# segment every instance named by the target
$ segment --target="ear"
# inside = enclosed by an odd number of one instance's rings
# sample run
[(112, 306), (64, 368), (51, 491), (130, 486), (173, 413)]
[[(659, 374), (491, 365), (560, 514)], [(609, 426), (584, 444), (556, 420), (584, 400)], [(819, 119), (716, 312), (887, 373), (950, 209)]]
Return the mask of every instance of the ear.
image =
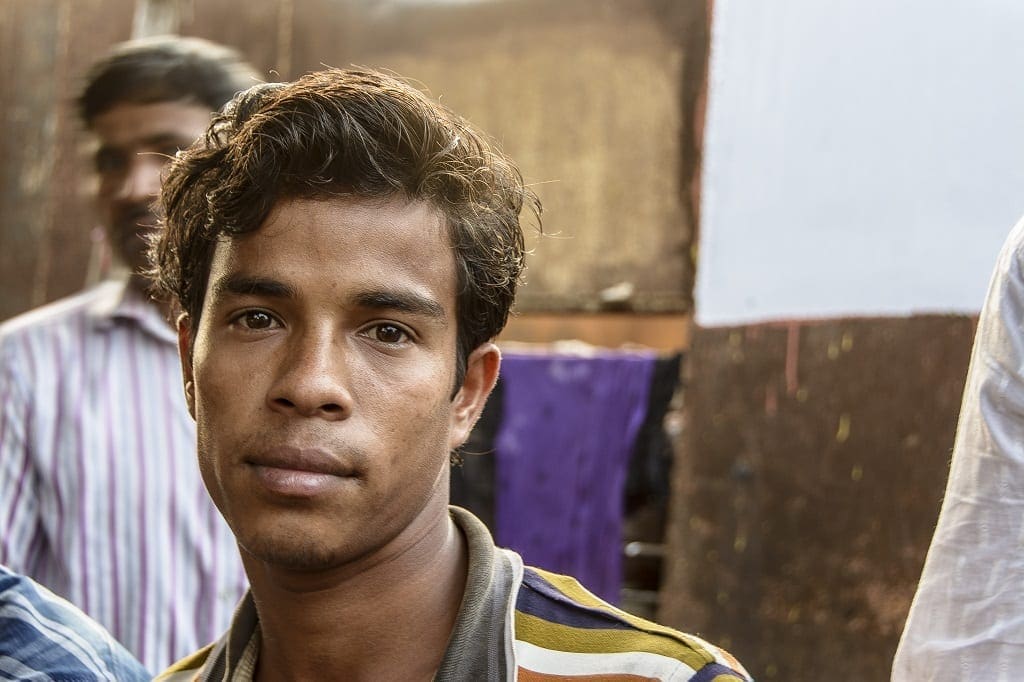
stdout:
[(497, 380), (500, 366), (500, 351), (495, 344), (488, 342), (476, 348), (467, 359), (467, 367), (463, 383), (453, 400), (451, 415), (449, 450), (454, 450), (465, 442), (482, 411), (487, 399)]
[(178, 352), (182, 370), (186, 403), (190, 414), (195, 420), (195, 393), (192, 357), (191, 321), (187, 313), (183, 312), (177, 320)]

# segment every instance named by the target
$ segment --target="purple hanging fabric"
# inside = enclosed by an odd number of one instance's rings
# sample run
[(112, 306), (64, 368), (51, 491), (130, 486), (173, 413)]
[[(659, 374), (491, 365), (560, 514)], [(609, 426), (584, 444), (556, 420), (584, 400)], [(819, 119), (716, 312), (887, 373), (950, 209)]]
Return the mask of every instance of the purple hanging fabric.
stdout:
[(605, 351), (590, 355), (504, 353), (501, 371), (504, 393), (503, 420), (496, 439), (495, 535), (499, 544), (519, 551), (527, 564), (573, 576), (601, 598), (617, 604), (622, 580), (622, 525), (624, 488), (630, 452), (644, 418), (656, 353)]

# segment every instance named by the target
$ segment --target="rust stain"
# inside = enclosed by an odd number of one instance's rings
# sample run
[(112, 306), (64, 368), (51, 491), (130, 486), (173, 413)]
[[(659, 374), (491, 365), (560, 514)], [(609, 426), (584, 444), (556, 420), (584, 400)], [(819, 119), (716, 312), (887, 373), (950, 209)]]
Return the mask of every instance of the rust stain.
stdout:
[(800, 325), (794, 322), (788, 325), (785, 367), (785, 374), (787, 395), (792, 396), (798, 391), (798, 364), (800, 332)]

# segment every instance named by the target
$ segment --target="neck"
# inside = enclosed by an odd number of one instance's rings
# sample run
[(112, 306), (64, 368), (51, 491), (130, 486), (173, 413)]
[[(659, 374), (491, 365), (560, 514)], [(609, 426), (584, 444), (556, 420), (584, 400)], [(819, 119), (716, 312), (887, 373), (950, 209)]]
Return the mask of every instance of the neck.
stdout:
[[(259, 614), (262, 639), (256, 674), (257, 681), (280, 680), (322, 679), (326, 670), (332, 678), (356, 681), (389, 679), (431, 680), (443, 658), (464, 592), (468, 562), (465, 538), (445, 512), (442, 520), (399, 553), (355, 572), (346, 566), (342, 576), (280, 575), (262, 564), (249, 571), (254, 600)], [(251, 557), (244, 557), (250, 570)]]

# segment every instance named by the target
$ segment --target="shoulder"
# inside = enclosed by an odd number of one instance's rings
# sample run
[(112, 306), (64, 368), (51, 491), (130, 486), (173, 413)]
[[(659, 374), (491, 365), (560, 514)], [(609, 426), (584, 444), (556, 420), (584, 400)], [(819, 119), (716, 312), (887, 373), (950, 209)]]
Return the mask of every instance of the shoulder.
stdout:
[(92, 336), (91, 330), (99, 328), (93, 321), (107, 318), (123, 292), (123, 284), (116, 282), (105, 282), (82, 292), (21, 314), (0, 324), (0, 369), (7, 378), (20, 377), (20, 381), (32, 384), (39, 378), (35, 374), (46, 367), (45, 376), (51, 376), (79, 353), (84, 340)]
[(62, 327), (79, 320), (99, 310), (105, 311), (113, 308), (123, 291), (123, 282), (109, 281), (97, 285), (76, 294), (60, 299), (18, 315), (0, 324), (0, 338), (43, 332), (47, 330)]
[(18, 677), (42, 677), (60, 679), (147, 680), (151, 677), (138, 662), (100, 626), (75, 607), (28, 578), (14, 573), (0, 565), (0, 639), (0, 657), (16, 670)]
[(698, 638), (631, 615), (601, 600), (586, 590), (573, 578), (526, 567), (515, 604), (515, 641), (516, 663), (522, 673), (540, 675), (567, 675), (599, 676), (603, 679), (634, 676), (657, 680), (713, 680), (720, 682), (749, 679), (742, 666), (728, 653)]

